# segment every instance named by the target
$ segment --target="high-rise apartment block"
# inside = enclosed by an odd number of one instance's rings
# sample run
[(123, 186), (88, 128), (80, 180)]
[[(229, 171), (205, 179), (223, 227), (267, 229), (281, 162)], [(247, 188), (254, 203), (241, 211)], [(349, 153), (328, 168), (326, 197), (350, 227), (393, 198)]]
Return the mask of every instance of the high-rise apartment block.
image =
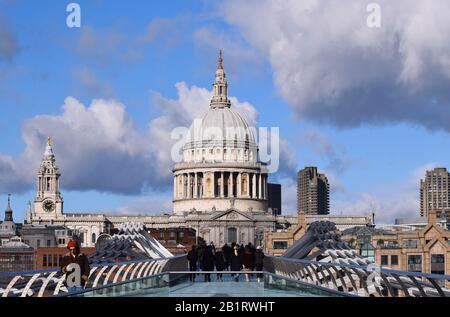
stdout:
[(329, 184), (326, 176), (317, 172), (317, 167), (307, 167), (297, 173), (297, 207), (298, 211), (302, 210), (306, 214), (329, 214)]
[(420, 181), (420, 215), (423, 217), (427, 217), (430, 211), (442, 212), (443, 211), (447, 213), (450, 212), (450, 174), (446, 168), (437, 168), (426, 172), (425, 178)]

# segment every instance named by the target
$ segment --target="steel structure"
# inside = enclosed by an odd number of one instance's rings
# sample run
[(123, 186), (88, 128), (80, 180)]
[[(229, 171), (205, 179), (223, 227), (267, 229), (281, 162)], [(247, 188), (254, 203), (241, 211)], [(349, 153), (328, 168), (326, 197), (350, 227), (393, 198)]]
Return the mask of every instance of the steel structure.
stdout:
[[(119, 229), (119, 233), (113, 236), (100, 246), (99, 250), (88, 256), (91, 269), (85, 288), (91, 288), (100, 285), (107, 285), (150, 276), (171, 270), (183, 270), (187, 268), (185, 257), (175, 257), (155, 239), (149, 234), (143, 223), (128, 222), (122, 224)], [(16, 296), (29, 297), (55, 296), (69, 292), (64, 284), (65, 276), (60, 269), (51, 269), (38, 271), (4, 274), (0, 274), (0, 297)]]
[(386, 296), (390, 297), (403, 296), (437, 296), (450, 297), (450, 289), (444, 287), (450, 283), (450, 276), (399, 271), (380, 267), (368, 259), (361, 256), (358, 251), (350, 247), (345, 241), (341, 240), (341, 235), (337, 230), (335, 224), (327, 221), (313, 222), (303, 237), (294, 243), (281, 258), (266, 257), (265, 264), (265, 269), (272, 273), (317, 285), (361, 296)]
[[(283, 257), (265, 256), (264, 269), (267, 274), (284, 278), (284, 281), (295, 281), (303, 285), (320, 290), (327, 290), (335, 295), (389, 297), (450, 297), (450, 289), (446, 288), (450, 282), (450, 276), (399, 271), (379, 267), (367, 259), (362, 257), (345, 242), (340, 239), (340, 235), (333, 223), (327, 222), (318, 222), (311, 224), (306, 234), (289, 249)], [(91, 271), (84, 292), (100, 289), (113, 289), (122, 284), (138, 285), (134, 283), (164, 274), (187, 275), (187, 260), (185, 255), (166, 257), (160, 255), (164, 251), (159, 244), (148, 238), (145, 227), (137, 224), (130, 224), (123, 227), (119, 235), (105, 244), (91, 256)], [(72, 294), (64, 285), (65, 277), (59, 269), (0, 274), (0, 297), (28, 297), (63, 296)], [(117, 261), (124, 256), (146, 257), (141, 259), (124, 262)], [(149, 258), (154, 256), (159, 258)]]
[(269, 256), (265, 258), (265, 269), (275, 274), (314, 285), (355, 295), (365, 297), (450, 297), (450, 289), (444, 287), (445, 283), (450, 283), (450, 276), (431, 274), (400, 271), (375, 267), (370, 264), (366, 266), (348, 264), (328, 263), (320, 261), (301, 260), (282, 258), (278, 258)]
[[(109, 285), (113, 285), (159, 274), (163, 272), (178, 271), (183, 271), (187, 270), (187, 264), (186, 257), (183, 255), (169, 258), (164, 258), (126, 262), (106, 263), (96, 264), (92, 265), (88, 281), (85, 286), (85, 289), (94, 288), (101, 285), (105, 286)], [(0, 297), (38, 297), (59, 296), (70, 292), (64, 284), (65, 276), (59, 269), (45, 270), (14, 273), (4, 273), (0, 274), (0, 289)]]
[(114, 235), (103, 244), (102, 244), (98, 250), (89, 256), (89, 261), (92, 263), (105, 263), (119, 261), (128, 261), (164, 258), (172, 257), (174, 255), (169, 251), (148, 233), (147, 229), (143, 223), (135, 222), (126, 222), (121, 225), (119, 229), (119, 233)]

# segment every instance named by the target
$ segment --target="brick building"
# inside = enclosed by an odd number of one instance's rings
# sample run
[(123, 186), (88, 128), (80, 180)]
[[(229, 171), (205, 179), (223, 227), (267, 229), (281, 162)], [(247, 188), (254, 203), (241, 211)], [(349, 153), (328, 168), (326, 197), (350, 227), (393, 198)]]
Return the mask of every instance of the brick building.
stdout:
[[(35, 251), (36, 267), (37, 270), (45, 269), (58, 268), (61, 266), (63, 256), (68, 253), (68, 249), (64, 247), (44, 247), (40, 248)], [(82, 253), (88, 256), (96, 250), (94, 247), (87, 247), (79, 249)]]
[(274, 231), (267, 230), (264, 234), (264, 252), (272, 255), (279, 256), (283, 254), (287, 249), (293, 245), (296, 240), (300, 239), (306, 231), (309, 224), (318, 221), (329, 221), (335, 223), (338, 230), (342, 231), (348, 228), (357, 227), (364, 227), (373, 225), (374, 221), (374, 215), (359, 216), (337, 215), (312, 215), (301, 212), (297, 214), (296, 220), (293, 219), (288, 222), (295, 224), (290, 227), (285, 229), (278, 229)]
[(376, 263), (382, 266), (387, 266), (393, 269), (407, 271), (450, 275), (450, 231), (443, 228), (438, 223), (439, 212), (433, 211), (428, 211), (428, 224), (423, 228), (404, 231), (399, 229), (395, 230), (388, 230), (352, 228), (343, 232), (343, 239), (351, 244), (355, 249), (359, 249), (362, 255), (373, 258)]
[[(195, 245), (197, 241), (195, 229), (189, 228), (150, 228), (150, 234), (172, 253), (175, 254), (185, 253), (189, 251), (193, 245)], [(199, 236), (199, 242), (204, 240)]]

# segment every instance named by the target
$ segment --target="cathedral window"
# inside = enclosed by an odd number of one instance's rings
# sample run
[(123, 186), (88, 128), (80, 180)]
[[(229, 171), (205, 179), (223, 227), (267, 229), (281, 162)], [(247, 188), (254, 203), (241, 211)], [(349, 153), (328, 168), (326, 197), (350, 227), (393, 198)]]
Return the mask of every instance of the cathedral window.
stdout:
[(46, 190), (49, 191), (50, 191), (51, 179), (50, 177), (47, 177)]
[(230, 228), (228, 228), (228, 243), (238, 242), (237, 241), (237, 229), (232, 227)]

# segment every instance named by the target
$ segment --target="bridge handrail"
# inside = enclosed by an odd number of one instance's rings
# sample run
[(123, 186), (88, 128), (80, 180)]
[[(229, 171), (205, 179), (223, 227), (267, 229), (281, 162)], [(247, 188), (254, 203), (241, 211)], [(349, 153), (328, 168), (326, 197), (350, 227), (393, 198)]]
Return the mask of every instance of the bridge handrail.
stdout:
[[(165, 257), (153, 259), (147, 259), (119, 262), (106, 262), (108, 263), (96, 262), (91, 264), (91, 268), (86, 286), (89, 283), (95, 286), (99, 283), (107, 284), (111, 284), (110, 277), (114, 279), (115, 284), (120, 276), (122, 280), (133, 279), (135, 276), (140, 277), (151, 276), (171, 269), (172, 265), (178, 266), (187, 267), (187, 260), (183, 261), (187, 256), (183, 254), (172, 257)], [(53, 268), (51, 269), (26, 271), (20, 272), (0, 273), (0, 279), (11, 278), (6, 281), (7, 285), (4, 289), (0, 289), (0, 297), (7, 297), (12, 291), (15, 295), (20, 294), (21, 297), (32, 296), (39, 290), (37, 297), (42, 297), (44, 293), (50, 291), (49, 285), (55, 288), (53, 295), (58, 295), (65, 287), (63, 284), (65, 279), (65, 275), (60, 268)], [(103, 277), (102, 281), (99, 280)], [(29, 295), (30, 291), (32, 295)]]
[[(307, 260), (299, 259), (293, 259), (281, 257), (269, 256), (265, 256), (268, 258), (279, 259), (284, 261), (300, 263), (307, 264), (313, 264), (323, 266), (327, 266), (332, 267), (334, 266), (361, 269), (367, 269), (368, 265), (363, 266), (359, 265), (348, 264), (340, 263), (331, 263), (316, 261)], [(428, 278), (439, 279), (450, 280), (450, 275), (445, 275), (429, 273), (418, 272), (404, 271), (387, 268), (380, 266), (380, 271), (386, 273), (392, 273), (401, 275), (405, 275), (417, 277), (423, 277)]]
[(450, 276), (438, 274), (395, 270), (378, 266), (370, 266), (376, 264), (369, 262), (365, 265), (361, 265), (333, 262), (325, 262), (282, 257), (266, 256), (265, 261), (265, 269), (280, 275), (285, 276), (330, 288), (344, 291), (362, 296), (378, 296), (382, 297), (389, 296), (393, 297), (402, 296), (419, 296), (424, 297), (431, 296), (450, 297)]
[[(146, 259), (129, 261), (115, 262), (95, 262), (90, 264), (91, 268), (96, 267), (103, 267), (107, 266), (107, 267), (115, 265), (120, 265), (145, 262), (167, 260), (176, 258), (185, 257), (185, 255), (179, 255), (172, 257), (165, 257), (154, 259)], [(5, 277), (13, 277), (19, 275), (33, 275), (37, 273), (42, 273), (61, 272), (61, 268), (49, 268), (51, 269), (31, 270), (27, 271), (11, 272), (0, 272), (0, 278)]]

